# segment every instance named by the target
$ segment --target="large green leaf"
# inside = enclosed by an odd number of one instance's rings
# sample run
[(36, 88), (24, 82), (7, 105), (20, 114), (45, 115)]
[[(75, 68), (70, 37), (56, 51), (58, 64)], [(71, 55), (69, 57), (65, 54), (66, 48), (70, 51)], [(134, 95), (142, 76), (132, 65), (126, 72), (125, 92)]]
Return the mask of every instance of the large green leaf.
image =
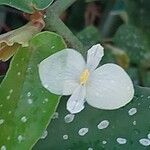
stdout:
[(145, 35), (139, 29), (134, 26), (130, 25), (122, 25), (118, 30), (115, 35), (113, 39), (114, 42), (116, 46), (126, 51), (129, 56), (131, 63), (136, 64), (141, 64), (139, 63), (150, 59), (150, 53), (149, 49), (150, 49), (149, 41)]
[(8, 5), (12, 7), (16, 7), (15, 8), (28, 13), (32, 13), (36, 10), (34, 9), (42, 10), (48, 7), (54, 0), (0, 0), (0, 5)]
[(25, 48), (20, 48), (15, 56), (12, 61), (8, 72), (0, 87), (0, 146), (1, 150), (6, 147), (9, 150), (29, 150), (42, 134), (44, 130), (48, 124), (57, 106), (59, 101), (59, 97), (49, 92), (42, 87), (39, 77), (38, 72), (38, 65), (43, 59), (56, 52), (64, 48), (65, 48), (65, 44), (62, 38), (55, 33), (47, 32), (40, 33), (31, 40), (29, 47)]
[[(42, 140), (41, 139), (33, 149), (38, 150), (60, 150), (60, 146), (62, 150), (146, 150), (146, 147), (139, 142), (140, 139), (144, 138), (148, 139), (147, 135), (150, 133), (150, 123), (149, 118), (150, 110), (149, 105), (150, 107), (150, 89), (146, 88), (138, 87), (136, 88), (136, 92), (132, 102), (120, 109), (111, 111), (103, 110), (96, 109), (87, 105), (83, 111), (76, 115), (73, 121), (69, 123), (65, 123), (64, 118), (68, 113), (66, 110), (66, 100), (69, 98), (62, 98), (60, 104), (58, 108), (58, 118), (54, 119), (51, 123), (48, 128), (48, 134), (46, 138)], [(97, 125), (104, 120), (108, 120), (109, 124), (107, 128), (103, 129), (98, 129)], [(88, 132), (83, 136), (79, 135), (78, 133), (81, 128), (88, 128)], [(125, 138), (122, 140), (118, 139), (121, 144), (117, 142), (117, 138)], [(106, 127), (104, 123), (101, 127)], [(126, 138), (126, 144), (124, 142)]]

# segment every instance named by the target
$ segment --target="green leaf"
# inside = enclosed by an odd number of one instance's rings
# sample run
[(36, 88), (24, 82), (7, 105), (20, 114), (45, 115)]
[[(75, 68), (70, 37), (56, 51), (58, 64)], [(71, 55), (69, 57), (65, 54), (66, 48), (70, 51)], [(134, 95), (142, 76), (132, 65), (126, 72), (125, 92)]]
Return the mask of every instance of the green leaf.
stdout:
[[(76, 115), (73, 121), (69, 123), (65, 123), (64, 118), (68, 113), (66, 110), (66, 102), (68, 98), (63, 97), (57, 111), (58, 111), (58, 118), (54, 119), (51, 123), (48, 128), (48, 136), (44, 140), (40, 140), (37, 144), (32, 150), (60, 150), (60, 145), (62, 150), (88, 150), (89, 147), (93, 148), (93, 150), (137, 150), (145, 150), (145, 146), (141, 145), (138, 141), (142, 138), (147, 138), (147, 136), (150, 131), (150, 125), (149, 118), (148, 114), (150, 113), (150, 107), (149, 109), (150, 101), (150, 89), (146, 88), (138, 87), (136, 90), (135, 96), (131, 102), (123, 108), (111, 111), (105, 110), (96, 109), (87, 105), (83, 111)], [(98, 129), (97, 125), (104, 120), (108, 120), (109, 124), (107, 128), (103, 129)], [(79, 136), (78, 131), (82, 128), (88, 128), (88, 133), (83, 136)], [(124, 144), (120, 144), (115, 140), (120, 137), (120, 138), (124, 138), (128, 141)], [(67, 138), (67, 136), (63, 136), (68, 134), (68, 139), (64, 139), (62, 137)], [(130, 108), (136, 108), (137, 112), (132, 109)], [(128, 114), (130, 109), (130, 115)]]
[(38, 69), (38, 65), (42, 60), (46, 58), (50, 55), (60, 50), (65, 48), (65, 44), (62, 38), (58, 35), (54, 33), (48, 32), (44, 32), (40, 33), (31, 40), (29, 47), (25, 48), (20, 48), (15, 56), (12, 61), (8, 72), (0, 87), (0, 145), (0, 149), (4, 145), (9, 150), (26, 150), (30, 149), (33, 145), (41, 136), (44, 130), (47, 126), (59, 102), (59, 97), (49, 92), (42, 86), (39, 78)]
[(149, 56), (150, 56), (150, 50), (149, 52), (150, 47), (149, 45), (149, 41), (139, 29), (134, 26), (130, 25), (121, 25), (115, 35), (113, 40), (116, 46), (126, 51), (129, 56), (131, 63), (136, 64), (141, 64), (139, 63), (146, 60), (144, 59), (150, 60), (146, 57)]
[(97, 28), (93, 26), (89, 26), (87, 27), (77, 34), (77, 36), (82, 43), (88, 48), (99, 42), (101, 38), (100, 35), (100, 34)]
[(150, 87), (150, 71), (148, 69), (145, 74), (145, 77), (143, 79), (144, 85)]
[(149, 17), (150, 11), (149, 5), (150, 7), (150, 1), (148, 0), (124, 0), (125, 2), (127, 12), (131, 23), (136, 26), (141, 28), (144, 32), (145, 30), (145, 34), (148, 34), (146, 33), (150, 34), (150, 21)]
[(20, 10), (24, 12), (31, 13), (32, 13), (36, 10), (34, 9), (41, 10), (45, 9), (55, 0), (0, 0), (0, 5), (4, 5), (2, 4), (7, 5), (13, 7)]

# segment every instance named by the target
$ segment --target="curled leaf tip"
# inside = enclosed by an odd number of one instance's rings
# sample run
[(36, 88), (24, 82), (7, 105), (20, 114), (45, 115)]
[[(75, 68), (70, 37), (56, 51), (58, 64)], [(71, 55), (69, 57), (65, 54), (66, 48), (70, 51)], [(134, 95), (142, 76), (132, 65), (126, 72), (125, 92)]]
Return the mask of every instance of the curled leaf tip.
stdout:
[(17, 29), (11, 31), (4, 34), (0, 35), (0, 60), (5, 61), (6, 61), (11, 57), (12, 57), (19, 46), (25, 47), (29, 46), (29, 42), (32, 37), (38, 33), (44, 28), (45, 24), (42, 13), (38, 12), (33, 13), (35, 14), (30, 15), (30, 21), (25, 25)]

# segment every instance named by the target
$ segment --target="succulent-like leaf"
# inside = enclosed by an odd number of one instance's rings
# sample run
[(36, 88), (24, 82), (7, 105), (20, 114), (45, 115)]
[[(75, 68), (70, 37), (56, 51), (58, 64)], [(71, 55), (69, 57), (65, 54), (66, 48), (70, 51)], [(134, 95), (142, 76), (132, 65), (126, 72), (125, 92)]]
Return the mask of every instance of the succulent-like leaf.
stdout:
[(88, 48), (89, 48), (95, 44), (97, 44), (101, 39), (100, 34), (97, 28), (93, 26), (89, 26), (87, 27), (77, 34), (77, 36), (84, 45)]
[(139, 29), (134, 26), (130, 25), (122, 25), (118, 30), (115, 35), (113, 40), (114, 40), (115, 45), (120, 48), (126, 51), (129, 56), (131, 63), (136, 64), (141, 64), (139, 63), (147, 59), (148, 61), (147, 57), (149, 56), (150, 59), (150, 55), (149, 48), (150, 48), (148, 39), (144, 36), (144, 35)]
[(20, 48), (17, 53), (14, 57), (12, 61), (8, 72), (0, 87), (0, 149), (5, 148), (11, 150), (29, 150), (32, 146), (39, 138), (48, 124), (57, 106), (59, 101), (59, 97), (47, 91), (41, 84), (38, 72), (38, 64), (44, 59), (50, 55), (64, 48), (65, 48), (65, 44), (62, 38), (55, 33), (47, 32), (41, 32), (32, 39), (28, 47)]

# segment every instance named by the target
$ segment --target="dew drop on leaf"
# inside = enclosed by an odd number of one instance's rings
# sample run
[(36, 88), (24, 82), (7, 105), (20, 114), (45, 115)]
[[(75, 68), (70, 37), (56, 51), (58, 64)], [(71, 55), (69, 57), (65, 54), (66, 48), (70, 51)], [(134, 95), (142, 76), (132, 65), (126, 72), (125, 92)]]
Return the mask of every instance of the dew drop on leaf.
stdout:
[(10, 89), (9, 93), (11, 94), (13, 91), (13, 89)]
[(88, 133), (88, 128), (81, 128), (78, 132), (79, 135), (82, 136), (83, 136)]
[(69, 123), (73, 121), (75, 116), (74, 114), (67, 114), (64, 118), (65, 123)]
[(28, 92), (27, 95), (29, 98), (31, 96), (31, 92)]
[(51, 119), (58, 119), (59, 115), (58, 111), (57, 113), (56, 111), (53, 115), (53, 118)]
[(63, 139), (66, 140), (68, 139), (68, 135), (63, 135)]
[(139, 140), (140, 144), (142, 144), (144, 146), (149, 146), (150, 144), (150, 140), (145, 138)]
[(23, 116), (21, 119), (21, 120), (24, 124), (27, 120), (26, 116)]
[(23, 139), (22, 135), (19, 135), (18, 138), (17, 137), (19, 144)]
[(128, 112), (129, 115), (131, 116), (137, 113), (137, 109), (135, 108), (131, 108)]
[(136, 125), (136, 121), (133, 121), (133, 125)]
[(41, 138), (41, 139), (45, 139), (47, 137), (48, 133), (48, 132), (49, 131), (45, 130), (42, 135)]
[(6, 150), (6, 146), (4, 144), (1, 148), (1, 150)]
[(108, 120), (104, 120), (102, 121), (97, 125), (98, 129), (104, 129), (108, 127), (109, 125), (109, 121)]
[(103, 142), (102, 140), (102, 144), (106, 144), (108, 142), (104, 140)]
[(20, 76), (21, 74), (21, 72), (18, 72), (17, 75)]
[(116, 141), (120, 144), (126, 144), (127, 140), (124, 138), (117, 138)]
[(4, 123), (4, 119), (0, 119), (0, 125)]
[(32, 104), (33, 102), (33, 100), (29, 98), (28, 101), (29, 104)]

